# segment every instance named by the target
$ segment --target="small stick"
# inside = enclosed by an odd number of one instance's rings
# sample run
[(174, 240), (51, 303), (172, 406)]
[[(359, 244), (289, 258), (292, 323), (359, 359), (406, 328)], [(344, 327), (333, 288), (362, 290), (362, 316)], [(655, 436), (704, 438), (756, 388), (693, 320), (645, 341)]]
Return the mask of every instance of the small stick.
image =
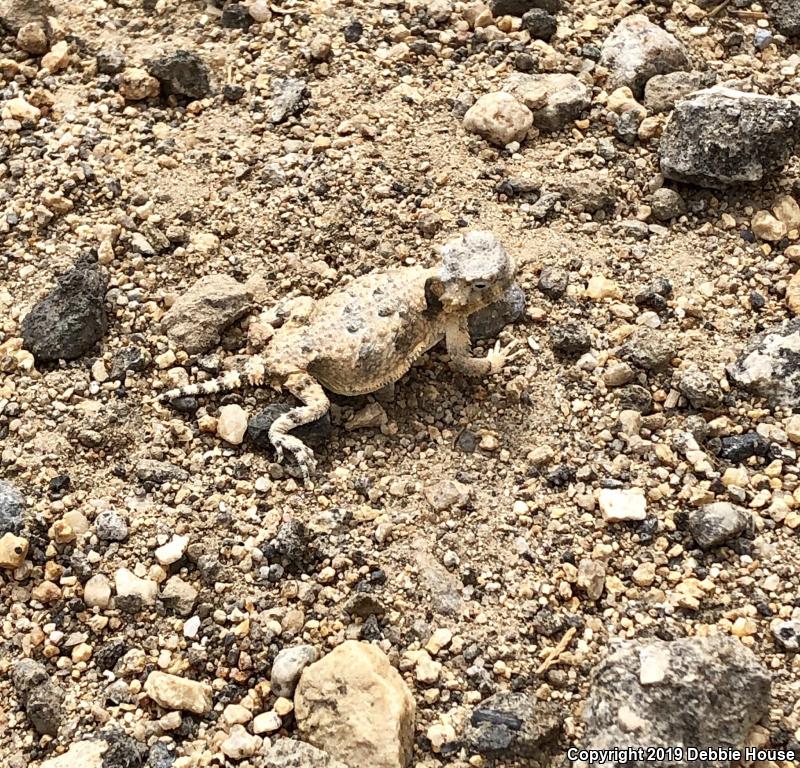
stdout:
[(707, 15), (708, 18), (714, 17), (723, 10), (730, 4), (731, 0), (723, 0), (723, 2), (710, 11)]
[(548, 656), (536, 670), (536, 674), (540, 674), (547, 670), (551, 666), (556, 663), (558, 658), (567, 647), (575, 635), (577, 631), (576, 627), (571, 627), (565, 634), (556, 646), (553, 648)]

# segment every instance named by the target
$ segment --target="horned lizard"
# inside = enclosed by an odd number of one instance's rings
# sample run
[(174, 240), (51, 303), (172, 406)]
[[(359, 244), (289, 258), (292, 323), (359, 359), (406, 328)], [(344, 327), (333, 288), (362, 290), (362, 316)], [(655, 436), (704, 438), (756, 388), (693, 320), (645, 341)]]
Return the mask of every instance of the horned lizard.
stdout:
[[(277, 329), (263, 355), (250, 356), (244, 373), (251, 386), (269, 385), (287, 390), (302, 403), (275, 420), (268, 433), (280, 462), (286, 450), (293, 454), (306, 481), (316, 465), (312, 450), (289, 431), (322, 417), (331, 406), (323, 388), (345, 396), (368, 394), (400, 379), (420, 356), (444, 339), (453, 369), (468, 375), (486, 375), (500, 371), (507, 361), (519, 354), (515, 340), (502, 349), (499, 341), (483, 359), (471, 356), (467, 321), (470, 314), (498, 300), (514, 279), (515, 266), (500, 242), (491, 232), (474, 231), (446, 243), (441, 250), (441, 264), (434, 268), (410, 266), (369, 273), (315, 303), (303, 319), (291, 319)], [(231, 371), (221, 378), (166, 391), (159, 399), (166, 400), (233, 390), (243, 385), (239, 371)]]

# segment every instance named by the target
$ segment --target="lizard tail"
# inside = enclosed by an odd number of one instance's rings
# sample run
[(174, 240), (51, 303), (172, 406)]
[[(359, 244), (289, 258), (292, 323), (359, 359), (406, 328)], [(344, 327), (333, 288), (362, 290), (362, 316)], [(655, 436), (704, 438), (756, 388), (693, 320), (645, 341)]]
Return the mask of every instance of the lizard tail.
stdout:
[(158, 399), (162, 402), (166, 402), (174, 400), (178, 398), (199, 396), (232, 391), (238, 389), (242, 386), (242, 381), (240, 375), (237, 371), (228, 371), (223, 377), (204, 382), (192, 384), (169, 390), (160, 395)]

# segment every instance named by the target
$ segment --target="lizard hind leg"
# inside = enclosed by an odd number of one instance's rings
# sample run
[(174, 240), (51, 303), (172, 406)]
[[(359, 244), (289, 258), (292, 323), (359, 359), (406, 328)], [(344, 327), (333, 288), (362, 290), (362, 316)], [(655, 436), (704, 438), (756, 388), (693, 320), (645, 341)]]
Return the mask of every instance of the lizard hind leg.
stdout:
[(295, 436), (288, 434), (291, 430), (320, 418), (329, 410), (330, 402), (321, 385), (309, 373), (297, 372), (288, 376), (283, 386), (303, 404), (294, 408), (275, 420), (269, 430), (269, 438), (276, 451), (278, 463), (283, 460), (284, 449), (292, 453), (301, 471), (304, 481), (308, 480), (316, 465), (313, 451)]

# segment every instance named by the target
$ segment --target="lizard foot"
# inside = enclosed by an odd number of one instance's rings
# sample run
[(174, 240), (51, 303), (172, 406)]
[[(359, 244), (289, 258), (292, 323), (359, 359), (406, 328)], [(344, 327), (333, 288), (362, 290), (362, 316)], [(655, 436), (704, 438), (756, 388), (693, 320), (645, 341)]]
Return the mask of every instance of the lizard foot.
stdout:
[(251, 386), (259, 387), (263, 385), (265, 374), (265, 368), (264, 364), (257, 360), (251, 359), (246, 366), (245, 371), (248, 381)]
[(278, 463), (282, 463), (284, 458), (284, 449), (292, 454), (301, 472), (304, 482), (308, 481), (311, 474), (316, 470), (316, 461), (312, 450), (296, 437), (285, 434), (277, 434), (270, 437), (272, 443), (276, 452), (276, 459)]
[(486, 358), (490, 364), (490, 373), (494, 374), (501, 371), (506, 364), (517, 358), (523, 353), (523, 349), (517, 349), (519, 343), (517, 339), (513, 339), (506, 347), (502, 347), (501, 342), (497, 341), (493, 349), (489, 351)]

